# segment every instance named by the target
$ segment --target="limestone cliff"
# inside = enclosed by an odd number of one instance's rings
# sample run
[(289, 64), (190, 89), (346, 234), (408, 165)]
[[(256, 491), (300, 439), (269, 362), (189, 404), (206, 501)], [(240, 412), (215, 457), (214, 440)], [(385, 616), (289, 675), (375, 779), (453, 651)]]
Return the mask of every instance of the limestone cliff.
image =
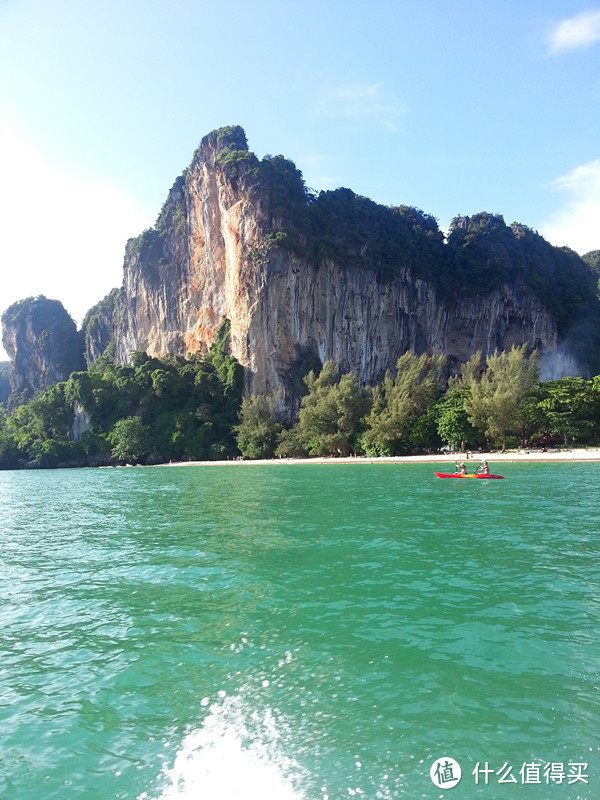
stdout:
[[(447, 244), (432, 218), (412, 208), (385, 209), (344, 189), (314, 197), (306, 192), (299, 171), (281, 156), (260, 161), (248, 150), (244, 130), (237, 127), (218, 130), (204, 138), (188, 170), (175, 182), (155, 227), (127, 244), (123, 286), (112, 317), (117, 360), (125, 362), (134, 349), (154, 355), (206, 352), (224, 318), (231, 320), (231, 353), (245, 366), (247, 392), (280, 392), (280, 404), (288, 410), (296, 405), (302, 373), (329, 358), (337, 359), (343, 371), (354, 370), (362, 383), (378, 383), (405, 350), (446, 354), (453, 370), (479, 348), (485, 354), (517, 344), (540, 350), (544, 379), (582, 373), (586, 369), (565, 339), (568, 325), (555, 286), (572, 255), (560, 253), (523, 226), (508, 228), (498, 216), (481, 214), (476, 218), (457, 218)], [(550, 281), (545, 286), (529, 254), (535, 251)]]
[(13, 364), (10, 377), (11, 402), (18, 403), (29, 399), (38, 391), (65, 379), (74, 371), (85, 369), (80, 337), (74, 322), (59, 301), (46, 299), (43, 295), (36, 298), (28, 298), (12, 305), (2, 314), (3, 344)]
[(118, 324), (118, 306), (122, 290), (114, 288), (110, 293), (87, 312), (82, 323), (81, 336), (83, 341), (85, 361), (88, 365), (104, 354), (108, 346), (114, 343), (116, 328)]

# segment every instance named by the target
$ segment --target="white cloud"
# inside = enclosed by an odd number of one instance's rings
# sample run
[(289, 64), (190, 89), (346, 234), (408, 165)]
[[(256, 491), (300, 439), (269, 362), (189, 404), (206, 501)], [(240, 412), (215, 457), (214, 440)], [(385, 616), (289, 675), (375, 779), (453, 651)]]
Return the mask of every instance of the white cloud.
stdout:
[(541, 226), (540, 231), (545, 238), (557, 247), (566, 245), (581, 254), (600, 248), (600, 158), (587, 164), (577, 167), (554, 182), (554, 187), (568, 197), (565, 204), (555, 212), (547, 223)]
[(351, 83), (322, 89), (318, 103), (318, 114), (324, 116), (355, 120), (374, 120), (391, 130), (397, 130), (398, 126), (397, 121), (406, 111), (395, 97), (394, 97), (383, 88), (380, 82), (374, 83)]
[(557, 53), (586, 47), (600, 40), (600, 9), (583, 12), (560, 22), (551, 32), (549, 37), (550, 52)]
[(40, 294), (60, 300), (72, 316), (79, 322), (86, 311), (121, 281), (125, 241), (153, 223), (145, 211), (117, 187), (98, 179), (77, 175), (51, 162), (11, 124), (0, 118), (0, 273), (0, 312), (17, 300)]

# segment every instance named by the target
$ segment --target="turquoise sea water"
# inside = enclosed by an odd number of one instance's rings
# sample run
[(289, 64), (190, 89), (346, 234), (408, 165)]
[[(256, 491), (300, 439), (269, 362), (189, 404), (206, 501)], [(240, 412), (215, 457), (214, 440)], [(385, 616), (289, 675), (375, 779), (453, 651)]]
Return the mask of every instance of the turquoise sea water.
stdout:
[[(439, 481), (428, 464), (384, 464), (179, 467), (0, 473), (0, 796), (3, 800), (91, 798), (322, 800), (342, 798), (600, 798), (600, 663), (599, 464), (504, 464), (498, 469), (506, 481)], [(429, 767), (442, 756), (458, 761), (463, 778), (454, 789), (434, 786)]]

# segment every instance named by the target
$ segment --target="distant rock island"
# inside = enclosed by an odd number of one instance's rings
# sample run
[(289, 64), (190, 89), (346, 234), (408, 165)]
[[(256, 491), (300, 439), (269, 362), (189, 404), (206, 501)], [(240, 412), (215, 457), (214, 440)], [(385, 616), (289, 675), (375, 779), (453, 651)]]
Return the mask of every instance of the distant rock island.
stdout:
[(10, 386), (15, 404), (28, 400), (38, 391), (60, 381), (66, 380), (72, 372), (85, 369), (86, 365), (81, 344), (82, 339), (73, 320), (59, 301), (41, 297), (29, 298), (11, 305), (2, 315), (3, 345), (11, 360)]
[[(15, 304), (3, 314), (3, 341), (12, 361), (11, 391), (31, 394), (101, 356), (110, 345), (118, 363), (126, 363), (134, 350), (154, 355), (206, 353), (224, 319), (231, 320), (230, 351), (244, 367), (246, 394), (278, 392), (280, 407), (290, 413), (297, 407), (303, 374), (332, 358), (343, 372), (353, 371), (364, 385), (378, 383), (404, 352), (446, 354), (450, 374), (479, 349), (486, 355), (520, 344), (539, 351), (542, 380), (599, 371), (600, 314), (597, 251), (582, 258), (567, 248), (554, 248), (534, 231), (520, 224), (507, 225), (498, 213), (455, 217), (446, 239), (432, 216), (409, 206), (385, 207), (344, 188), (314, 194), (306, 188), (300, 170), (282, 155), (257, 158), (248, 148), (244, 129), (236, 125), (214, 131), (203, 138), (188, 169), (174, 182), (154, 227), (126, 243), (123, 283), (88, 312), (79, 333), (59, 302), (38, 298)], [(40, 330), (37, 306), (42, 308), (48, 326)]]

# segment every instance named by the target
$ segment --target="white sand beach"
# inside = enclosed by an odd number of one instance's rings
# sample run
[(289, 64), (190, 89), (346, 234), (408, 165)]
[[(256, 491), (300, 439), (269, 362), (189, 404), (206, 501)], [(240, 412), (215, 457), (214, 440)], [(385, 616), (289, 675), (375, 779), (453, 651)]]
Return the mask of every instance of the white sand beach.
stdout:
[(254, 460), (244, 459), (239, 460), (172, 462), (169, 466), (187, 465), (192, 466), (257, 465), (316, 464), (396, 463), (425, 463), (453, 465), (457, 461), (466, 463), (468, 472), (473, 472), (477, 464), (482, 460), (487, 460), (491, 470), (494, 464), (500, 462), (600, 462), (600, 448), (545, 449), (544, 450), (528, 449), (513, 450), (505, 452), (463, 453), (384, 457), (374, 458), (362, 457), (316, 458), (281, 458)]

